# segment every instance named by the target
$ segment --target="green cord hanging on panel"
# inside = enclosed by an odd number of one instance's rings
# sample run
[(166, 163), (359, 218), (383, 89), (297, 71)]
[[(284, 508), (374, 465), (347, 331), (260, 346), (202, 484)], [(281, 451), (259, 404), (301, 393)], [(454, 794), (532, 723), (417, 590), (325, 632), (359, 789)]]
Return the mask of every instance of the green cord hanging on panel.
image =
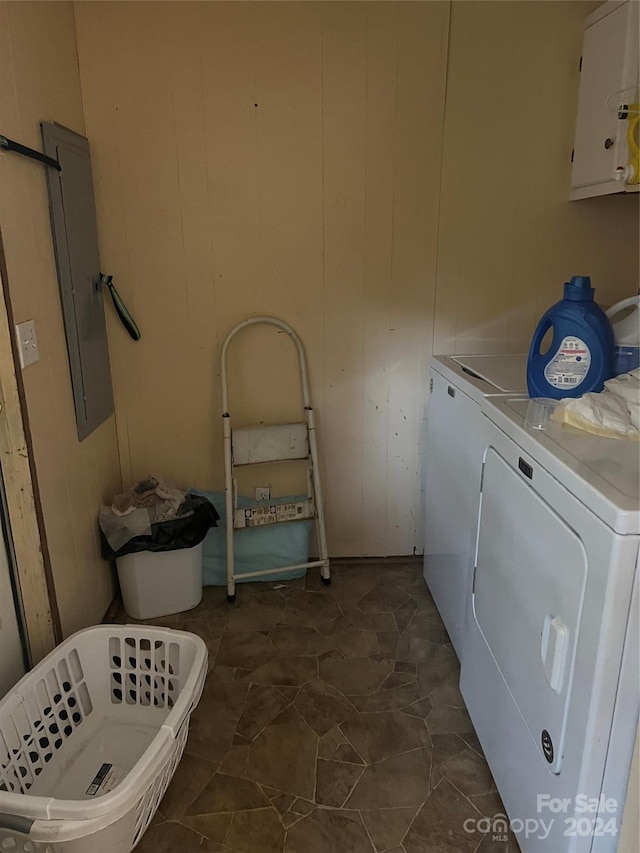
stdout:
[(100, 273), (100, 284), (108, 287), (116, 311), (123, 325), (132, 339), (136, 341), (140, 339), (141, 335), (140, 331), (136, 323), (112, 282), (112, 276)]

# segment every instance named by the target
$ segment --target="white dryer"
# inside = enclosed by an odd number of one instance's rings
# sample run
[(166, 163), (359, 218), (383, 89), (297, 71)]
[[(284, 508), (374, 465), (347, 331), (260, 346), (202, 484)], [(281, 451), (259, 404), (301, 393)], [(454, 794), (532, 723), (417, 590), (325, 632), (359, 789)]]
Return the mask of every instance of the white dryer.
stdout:
[(465, 609), (465, 599), (468, 592), (480, 491), (480, 475), (484, 445), (480, 430), (482, 401), (488, 397), (507, 394), (512, 396), (526, 391), (526, 355), (433, 356), (430, 368), (430, 393), (428, 406), (425, 446), (425, 497), (424, 576), (458, 657), (462, 658), (462, 637)]
[(465, 649), (459, 685), (523, 853), (611, 853), (615, 851), (638, 722), (638, 557), (640, 537), (639, 481), (640, 459), (638, 442), (600, 438), (553, 422), (544, 433), (524, 429), (527, 400), (497, 398), (486, 402), (483, 428), (485, 445), (475, 564), (465, 628)]

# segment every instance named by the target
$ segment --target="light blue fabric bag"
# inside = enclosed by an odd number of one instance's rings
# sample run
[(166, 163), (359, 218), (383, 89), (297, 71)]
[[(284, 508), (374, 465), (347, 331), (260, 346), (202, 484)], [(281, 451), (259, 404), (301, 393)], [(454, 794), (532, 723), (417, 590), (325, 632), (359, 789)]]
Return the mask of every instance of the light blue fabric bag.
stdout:
[[(309, 558), (309, 544), (313, 521), (297, 521), (293, 523), (286, 523), (236, 531), (234, 535), (234, 558), (236, 575), (286, 565), (293, 565), (307, 562)], [(220, 516), (218, 526), (210, 529), (203, 542), (203, 586), (215, 585), (226, 586), (226, 517), (224, 492), (209, 492), (189, 488), (190, 493), (206, 497), (214, 506)], [(299, 578), (305, 575), (305, 568), (247, 580), (277, 581)], [(265, 503), (238, 496), (238, 507), (245, 508), (263, 505)], [(307, 496), (289, 496), (270, 500), (269, 503), (285, 503), (303, 500)], [(236, 577), (236, 582), (242, 582), (242, 577)]]

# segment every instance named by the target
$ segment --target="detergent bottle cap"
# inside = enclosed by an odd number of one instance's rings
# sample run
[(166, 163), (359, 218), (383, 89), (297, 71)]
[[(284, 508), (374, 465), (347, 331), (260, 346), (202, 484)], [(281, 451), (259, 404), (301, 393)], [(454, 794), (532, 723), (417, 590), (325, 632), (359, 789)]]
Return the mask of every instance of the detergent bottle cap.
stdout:
[(564, 284), (564, 299), (574, 301), (593, 301), (594, 297), (595, 289), (591, 287), (589, 276), (573, 276), (570, 281)]

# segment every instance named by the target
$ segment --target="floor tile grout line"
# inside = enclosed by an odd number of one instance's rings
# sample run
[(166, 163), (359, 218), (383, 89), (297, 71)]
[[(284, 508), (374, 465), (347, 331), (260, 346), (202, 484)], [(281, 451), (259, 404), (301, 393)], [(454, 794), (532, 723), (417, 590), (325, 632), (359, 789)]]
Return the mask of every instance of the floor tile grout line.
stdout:
[(368, 838), (371, 844), (372, 853), (380, 853), (379, 849), (372, 839), (369, 829), (362, 815), (362, 808), (358, 812), (361, 821)]

